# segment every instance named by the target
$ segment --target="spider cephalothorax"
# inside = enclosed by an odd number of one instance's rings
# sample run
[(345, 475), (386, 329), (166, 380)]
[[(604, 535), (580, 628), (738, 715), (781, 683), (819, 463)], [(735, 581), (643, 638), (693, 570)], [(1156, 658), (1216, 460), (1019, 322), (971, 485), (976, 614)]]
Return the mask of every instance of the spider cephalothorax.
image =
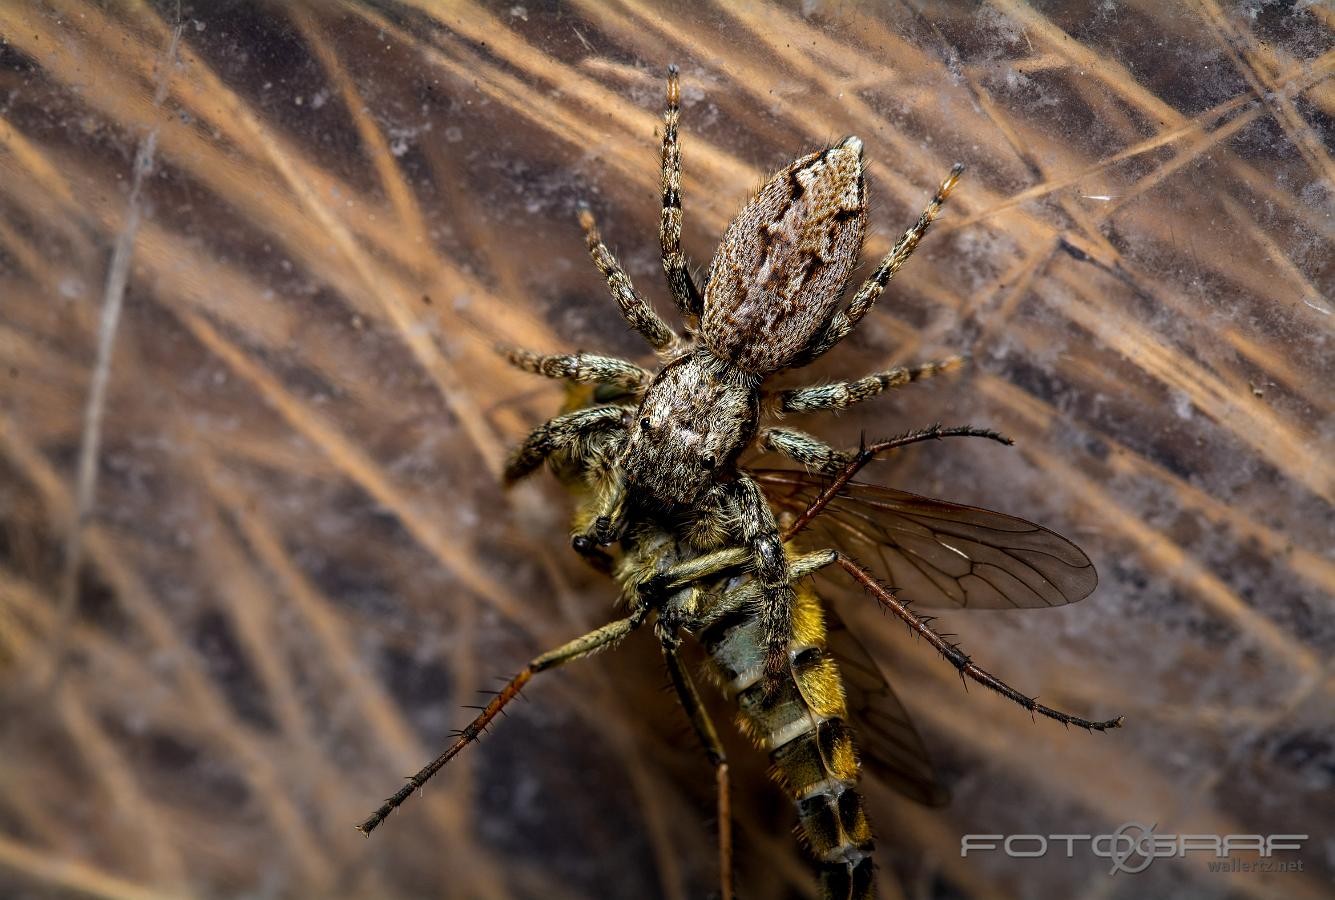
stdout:
[(667, 364), (649, 385), (628, 435), (621, 464), (628, 492), (637, 492), (659, 502), (683, 505), (694, 503), (705, 491), (730, 478), (741, 450), (754, 438), (759, 418), (759, 379), (716, 357), (708, 348), (699, 348)]

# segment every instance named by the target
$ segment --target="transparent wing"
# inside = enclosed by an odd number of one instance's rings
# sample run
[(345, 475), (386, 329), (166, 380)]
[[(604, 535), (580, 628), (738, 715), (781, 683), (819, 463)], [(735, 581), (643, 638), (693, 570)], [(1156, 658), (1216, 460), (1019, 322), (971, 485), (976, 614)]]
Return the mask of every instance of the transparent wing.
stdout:
[[(1075, 602), (1091, 594), (1097, 583), (1096, 571), (1087, 556), (1070, 541), (1032, 522), (992, 511), (920, 496), (881, 486), (850, 481), (809, 525), (807, 529), (871, 568), (918, 607), (1001, 608), (1051, 607)], [(777, 513), (785, 509), (799, 515), (814, 502), (824, 486), (819, 476), (788, 470), (761, 470), (752, 473), (764, 489)]]
[(837, 659), (845, 687), (846, 701), (863, 769), (905, 797), (930, 806), (943, 806), (949, 801), (948, 791), (939, 782), (922, 741), (907, 712), (868, 652), (832, 609), (826, 604), (827, 649)]

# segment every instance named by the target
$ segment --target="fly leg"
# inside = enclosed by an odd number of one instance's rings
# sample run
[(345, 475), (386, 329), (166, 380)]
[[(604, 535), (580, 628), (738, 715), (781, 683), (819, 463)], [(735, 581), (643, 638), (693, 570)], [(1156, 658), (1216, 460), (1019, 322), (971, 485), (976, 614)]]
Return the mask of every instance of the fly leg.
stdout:
[(468, 745), (476, 741), (507, 704), (514, 699), (533, 676), (611, 647), (643, 624), (649, 608), (641, 606), (629, 617), (612, 622), (535, 658), (492, 699), (472, 722), (459, 732), (456, 740), (433, 761), (408, 779), (408, 783), (384, 802), (378, 810), (356, 828), (367, 836), (393, 811)]
[(948, 427), (934, 426), (913, 431), (848, 452), (836, 450), (818, 438), (799, 430), (781, 427), (769, 427), (761, 429), (756, 440), (762, 450), (782, 454), (802, 464), (809, 470), (839, 477), (836, 482), (841, 489), (852, 476), (878, 454), (917, 442), (955, 436), (985, 437), (1010, 446), (1012, 441), (994, 431), (967, 426)]
[(800, 556), (804, 572), (834, 564), (842, 568), (886, 609), (902, 620), (916, 634), (932, 646), (965, 677), (985, 686), (1018, 704), (1031, 712), (1056, 720), (1063, 724), (1100, 732), (1120, 727), (1125, 719), (1121, 716), (1105, 721), (1096, 721), (1068, 714), (1047, 706), (1020, 692), (978, 666), (957, 644), (952, 643), (931, 627), (928, 620), (910, 610), (907, 603), (900, 600), (866, 568), (838, 550), (829, 549)]
[(669, 674), (682, 706), (686, 712), (710, 762), (714, 766), (717, 793), (718, 840), (721, 900), (732, 900), (733, 894), (729, 769), (724, 749), (714, 726), (700, 699), (697, 689), (677, 654), (675, 636), (663, 634), (661, 638), (663, 651)]
[[(820, 470), (834, 478), (809, 509), (803, 512), (783, 534), (784, 543), (788, 542), (812, 520), (848, 483), (862, 468), (879, 454), (918, 442), (949, 437), (982, 437), (1007, 445), (1014, 443), (1010, 439), (994, 431), (967, 426), (945, 427), (934, 425), (928, 428), (912, 431), (893, 438), (860, 447), (856, 453), (847, 454), (836, 451), (809, 435), (791, 429), (765, 429), (760, 436), (764, 446), (788, 454), (787, 444), (795, 446), (798, 451), (819, 459), (822, 453), (829, 461), (829, 467)], [(768, 432), (784, 432), (781, 436)], [(820, 450), (815, 445), (825, 448)]]

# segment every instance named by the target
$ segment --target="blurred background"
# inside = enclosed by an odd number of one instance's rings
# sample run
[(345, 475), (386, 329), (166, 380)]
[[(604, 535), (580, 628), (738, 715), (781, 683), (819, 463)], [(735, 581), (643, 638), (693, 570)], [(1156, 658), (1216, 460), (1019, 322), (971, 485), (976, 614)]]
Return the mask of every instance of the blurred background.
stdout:
[[(491, 344), (644, 356), (586, 256), (573, 211), (586, 200), (638, 287), (667, 315), (657, 244), (659, 126), (667, 63), (682, 66), (686, 247), (698, 268), (751, 190), (792, 157), (854, 132), (867, 144), (872, 228), (859, 278), (907, 227), (955, 160), (969, 167), (941, 220), (858, 333), (795, 384), (966, 352), (966, 369), (803, 427), (845, 444), (936, 422), (996, 427), (1017, 439), (1015, 449), (963, 440), (910, 451), (872, 469), (871, 480), (1031, 518), (1071, 537), (1096, 561), (1102, 584), (1087, 601), (1056, 610), (948, 613), (939, 621), (987, 669), (1057, 708), (1127, 723), (1107, 736), (1068, 731), (974, 687), (866, 600), (838, 607), (896, 684), (955, 799), (929, 810), (871, 786), (886, 898), (1327, 897), (1335, 876), (1335, 515), (1335, 216), (1335, 12), (1312, 2), (870, 3), (428, 2), (0, 1), (0, 895), (27, 898), (271, 897), (698, 898), (716, 891), (712, 774), (676, 706), (651, 635), (531, 683), (528, 700), (366, 840), (352, 829), (473, 715), (463, 709), (534, 655), (611, 618), (615, 589), (568, 550), (568, 500), (547, 475), (505, 494), (495, 478), (508, 447), (562, 404), (561, 386), (506, 369)], [(964, 833), (1110, 833), (1129, 821), (1173, 833), (1306, 833), (1299, 874), (1210, 873), (1203, 853), (1109, 878), (1107, 860), (1057, 849), (1041, 860), (959, 852)], [(790, 806), (765, 777), (765, 759), (725, 728), (734, 765), (741, 897), (813, 897)]]

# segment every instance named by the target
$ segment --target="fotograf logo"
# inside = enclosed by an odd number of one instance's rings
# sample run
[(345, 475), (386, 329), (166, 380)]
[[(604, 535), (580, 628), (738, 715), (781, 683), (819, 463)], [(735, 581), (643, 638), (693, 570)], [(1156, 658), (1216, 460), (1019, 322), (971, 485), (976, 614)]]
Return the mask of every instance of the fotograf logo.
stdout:
[(961, 856), (966, 857), (972, 853), (1000, 850), (1011, 858), (1038, 858), (1047, 856), (1054, 845), (1064, 846), (1067, 859), (1075, 856), (1077, 844), (1088, 845), (1088, 852), (1111, 862), (1110, 876), (1122, 872), (1134, 874), (1144, 871), (1158, 858), (1181, 858), (1189, 853), (1208, 852), (1221, 859), (1235, 852), (1254, 852), (1266, 860), (1279, 851), (1297, 851), (1309, 836), (1305, 834), (1233, 834), (1223, 835), (1201, 834), (1157, 834), (1157, 824), (1148, 826), (1132, 821), (1107, 834), (968, 834), (961, 837)]

